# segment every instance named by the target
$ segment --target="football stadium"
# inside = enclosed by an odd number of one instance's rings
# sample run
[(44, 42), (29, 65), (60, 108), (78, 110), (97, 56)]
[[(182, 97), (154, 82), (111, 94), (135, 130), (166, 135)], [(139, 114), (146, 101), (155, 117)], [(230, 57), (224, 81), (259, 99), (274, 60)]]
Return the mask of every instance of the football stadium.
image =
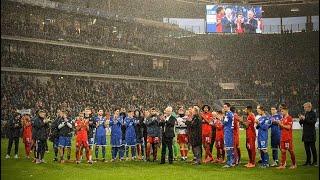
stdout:
[(2, 0), (1, 5), (1, 178), (9, 179), (202, 179), (319, 179), (319, 1), (315, 0)]

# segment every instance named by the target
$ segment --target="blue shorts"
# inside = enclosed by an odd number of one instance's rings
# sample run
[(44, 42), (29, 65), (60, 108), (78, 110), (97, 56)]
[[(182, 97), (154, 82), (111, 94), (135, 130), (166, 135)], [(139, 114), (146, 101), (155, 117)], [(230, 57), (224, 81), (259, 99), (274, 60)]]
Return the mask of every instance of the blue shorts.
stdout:
[(122, 139), (121, 136), (119, 136), (111, 134), (111, 146), (114, 147), (120, 147), (122, 143)]
[(225, 138), (224, 141), (224, 145), (226, 149), (226, 150), (233, 149), (234, 145), (233, 140), (233, 138)]
[(280, 136), (271, 136), (271, 148), (274, 149), (279, 149), (280, 147)]
[(66, 137), (60, 136), (59, 139), (59, 147), (71, 147), (71, 137)]
[(126, 146), (136, 146), (137, 142), (135, 137), (126, 137)]
[(266, 140), (258, 140), (258, 149), (261, 150), (267, 150), (268, 141)]
[(106, 136), (96, 136), (95, 140), (95, 144), (98, 146), (105, 146), (106, 144)]

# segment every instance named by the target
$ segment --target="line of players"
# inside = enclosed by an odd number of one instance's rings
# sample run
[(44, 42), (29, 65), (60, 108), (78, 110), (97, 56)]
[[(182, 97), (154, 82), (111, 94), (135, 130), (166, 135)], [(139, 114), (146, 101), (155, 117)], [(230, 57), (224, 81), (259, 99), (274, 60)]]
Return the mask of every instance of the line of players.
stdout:
[[(58, 116), (51, 124), (50, 139), (53, 143), (53, 147), (55, 156), (54, 161), (58, 161), (58, 153), (61, 164), (65, 162), (65, 153), (69, 162), (70, 160), (72, 132), (75, 132), (76, 140), (76, 163), (80, 163), (82, 158), (83, 151), (85, 150), (86, 159), (88, 163), (92, 164), (92, 151), (94, 150), (97, 161), (100, 147), (102, 152), (102, 161), (105, 161), (107, 139), (106, 136), (106, 131), (110, 126), (111, 132), (110, 144), (111, 146), (112, 161), (116, 160), (118, 155), (119, 160), (124, 160), (124, 153), (128, 159), (130, 148), (132, 159), (136, 159), (150, 161), (150, 155), (153, 154), (153, 161), (157, 160), (157, 150), (160, 145), (161, 139), (161, 129), (160, 122), (164, 120), (168, 114), (160, 115), (154, 107), (141, 113), (139, 110), (126, 112), (120, 109), (116, 109), (111, 117), (107, 117), (103, 116), (103, 110), (99, 110), (96, 116), (92, 115), (90, 108), (87, 108), (73, 120), (68, 117), (68, 112), (63, 110), (58, 112)], [(232, 167), (239, 164), (241, 156), (239, 142), (239, 127), (241, 123), (246, 129), (246, 146), (249, 157), (249, 162), (244, 166), (251, 168), (256, 166), (256, 142), (261, 156), (261, 168), (269, 167), (269, 156), (267, 151), (268, 141), (268, 129), (271, 128), (271, 140), (272, 154), (274, 162), (271, 166), (280, 166), (276, 168), (282, 169), (286, 167), (286, 151), (290, 152), (292, 163), (291, 168), (296, 168), (295, 156), (293, 151), (292, 136), (292, 118), (288, 113), (288, 108), (283, 104), (279, 106), (280, 112), (277, 112), (276, 107), (271, 107), (271, 115), (267, 115), (266, 112), (262, 106), (257, 106), (257, 116), (254, 115), (252, 107), (248, 106), (245, 110), (246, 114), (246, 118), (239, 116), (234, 107), (231, 107), (229, 103), (225, 103), (221, 111), (211, 112), (210, 106), (206, 105), (202, 107), (202, 111), (199, 115), (201, 122), (199, 129), (201, 133), (199, 140), (203, 147), (205, 154), (203, 163), (226, 163), (225, 168)], [(46, 119), (46, 112), (41, 110), (35, 118), (30, 119), (25, 116), (22, 117), (23, 131), (23, 138), (27, 156), (28, 156), (33, 148), (36, 163), (42, 163), (45, 151), (46, 129), (49, 125), (50, 120)], [(200, 107), (194, 106), (186, 110), (182, 107), (179, 108), (175, 126), (177, 135), (177, 142), (180, 147), (181, 161), (187, 160), (188, 152), (190, 148), (190, 138), (197, 139), (192, 131), (192, 125), (197, 111), (193, 109)], [(212, 150), (214, 143), (217, 151), (217, 157), (215, 160), (212, 154)], [(279, 147), (281, 151), (281, 161), (279, 165), (278, 161), (278, 151)], [(195, 164), (200, 164), (201, 160), (197, 160), (196, 155), (193, 149)], [(225, 162), (225, 152), (228, 156)], [(202, 158), (202, 149), (200, 155)], [(256, 129), (258, 132), (256, 136)]]

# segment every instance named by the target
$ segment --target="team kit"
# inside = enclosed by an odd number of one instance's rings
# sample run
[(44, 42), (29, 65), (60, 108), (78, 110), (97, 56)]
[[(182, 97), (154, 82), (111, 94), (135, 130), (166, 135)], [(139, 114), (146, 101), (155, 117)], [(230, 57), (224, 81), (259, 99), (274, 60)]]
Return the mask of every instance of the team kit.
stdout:
[[(33, 118), (30, 114), (21, 114), (21, 121), (26, 155), (28, 159), (33, 151), (34, 157), (33, 162), (37, 164), (44, 163), (45, 148), (47, 139), (53, 142), (54, 161), (62, 163), (69, 162), (74, 162), (71, 158), (72, 137), (75, 136), (75, 163), (79, 164), (86, 159), (87, 163), (91, 164), (99, 161), (106, 162), (106, 145), (111, 146), (111, 162), (131, 160), (140, 161), (157, 161), (157, 151), (162, 145), (161, 158), (160, 164), (164, 164), (166, 157), (170, 164), (177, 159), (180, 149), (180, 160), (193, 162), (196, 166), (202, 163), (219, 163), (225, 168), (239, 166), (241, 158), (239, 136), (240, 126), (244, 127), (246, 134), (245, 142), (249, 160), (245, 167), (252, 168), (258, 166), (262, 168), (273, 167), (280, 169), (286, 168), (286, 156), (287, 150), (291, 157), (291, 169), (297, 168), (293, 146), (292, 131), (293, 119), (289, 114), (288, 107), (284, 104), (270, 109), (271, 114), (268, 114), (263, 106), (259, 105), (254, 110), (252, 106), (247, 106), (243, 111), (246, 116), (240, 116), (238, 111), (228, 103), (224, 103), (222, 110), (212, 111), (210, 105), (205, 105), (201, 108), (194, 106), (187, 108), (179, 107), (176, 113), (172, 112), (172, 107), (167, 107), (162, 114), (155, 108), (144, 110), (132, 110), (126, 111), (121, 108), (116, 108), (112, 114), (104, 113), (103, 109), (98, 109), (97, 113), (93, 114), (91, 108), (86, 108), (78, 114), (77, 118), (71, 119), (67, 110), (59, 109), (56, 117), (52, 122), (46, 117), (46, 111), (40, 109)], [(270, 143), (272, 151), (272, 162), (267, 149)], [(187, 160), (191, 150), (193, 154), (193, 159)], [(260, 158), (256, 162), (256, 153), (260, 153)], [(213, 156), (213, 148), (216, 148), (216, 157)], [(110, 130), (110, 144), (108, 140), (107, 135)], [(278, 150), (282, 153), (278, 161)], [(268, 138), (269, 129), (272, 137)], [(257, 115), (252, 112), (256, 109)], [(94, 152), (95, 158), (92, 157)], [(204, 160), (202, 155), (204, 152)], [(50, 133), (47, 133), (48, 128)]]

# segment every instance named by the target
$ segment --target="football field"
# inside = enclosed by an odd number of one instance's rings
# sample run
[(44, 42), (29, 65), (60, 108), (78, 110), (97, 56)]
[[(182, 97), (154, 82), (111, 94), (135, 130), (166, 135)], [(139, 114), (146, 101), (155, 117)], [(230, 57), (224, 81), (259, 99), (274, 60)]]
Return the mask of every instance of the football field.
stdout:
[[(80, 164), (70, 163), (59, 164), (53, 161), (53, 157), (52, 142), (48, 141), (49, 151), (51, 152), (45, 154), (46, 164), (35, 164), (26, 158), (22, 141), (20, 141), (19, 154), (20, 159), (13, 159), (14, 146), (11, 152), (11, 159), (5, 159), (8, 139), (1, 139), (1, 178), (9, 180), (14, 179), (43, 179), (47, 180), (52, 179), (136, 179), (160, 179), (164, 180), (169, 179), (268, 179), (266, 180), (274, 179), (289, 180), (298, 179), (300, 180), (319, 179), (319, 172), (318, 167), (305, 167), (301, 166), (305, 161), (305, 154), (303, 144), (301, 141), (301, 130), (294, 130), (294, 150), (295, 150), (298, 168), (292, 170), (288, 168), (291, 164), (290, 155), (287, 153), (287, 169), (281, 170), (274, 168), (261, 169), (258, 167), (250, 169), (245, 168), (243, 165), (247, 163), (248, 156), (245, 147), (245, 131), (240, 131), (241, 159), (241, 166), (228, 169), (223, 169), (221, 164), (203, 164), (199, 166), (194, 166), (187, 162), (175, 161), (173, 165), (166, 164), (161, 165), (157, 162), (134, 161), (110, 162), (111, 155), (110, 146), (107, 147), (107, 162), (97, 162), (91, 165), (84, 162)], [(72, 155), (71, 159), (75, 159), (75, 149), (73, 140), (72, 145)], [(317, 139), (317, 150), (319, 153), (319, 139)], [(271, 148), (269, 150), (270, 161), (272, 159)], [(189, 160), (193, 157), (189, 151)], [(157, 156), (160, 160), (160, 149)], [(257, 152), (256, 160), (260, 159)], [(214, 156), (216, 156), (216, 152), (214, 149)], [(317, 130), (317, 138), (319, 133)], [(280, 159), (280, 151), (279, 156)]]

